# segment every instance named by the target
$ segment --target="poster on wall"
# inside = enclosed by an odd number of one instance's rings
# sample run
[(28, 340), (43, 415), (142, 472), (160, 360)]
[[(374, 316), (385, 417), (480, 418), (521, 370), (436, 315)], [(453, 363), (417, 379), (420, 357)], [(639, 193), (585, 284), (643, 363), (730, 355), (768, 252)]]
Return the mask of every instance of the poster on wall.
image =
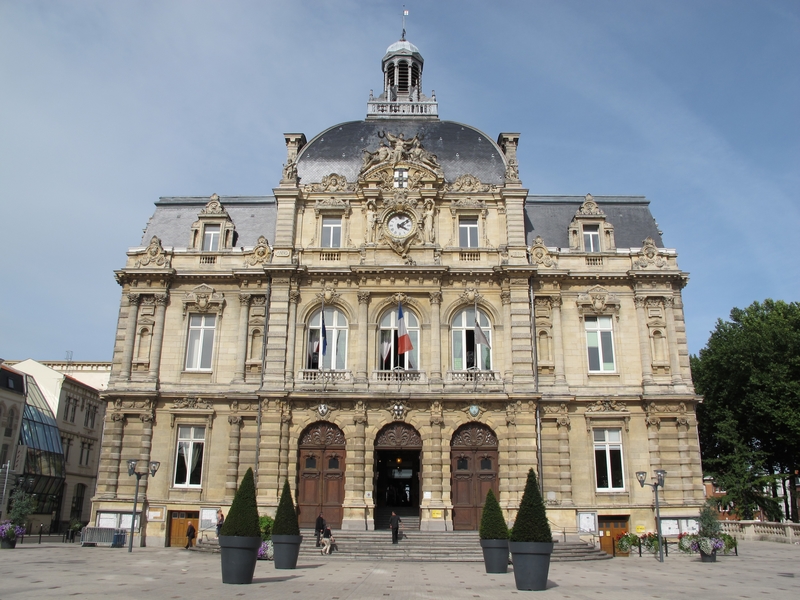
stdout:
[(579, 533), (597, 533), (598, 529), (597, 518), (597, 512), (578, 512), (577, 516), (578, 520), (578, 527)]
[(216, 526), (216, 516), (217, 508), (202, 508), (200, 512), (200, 530), (214, 529)]

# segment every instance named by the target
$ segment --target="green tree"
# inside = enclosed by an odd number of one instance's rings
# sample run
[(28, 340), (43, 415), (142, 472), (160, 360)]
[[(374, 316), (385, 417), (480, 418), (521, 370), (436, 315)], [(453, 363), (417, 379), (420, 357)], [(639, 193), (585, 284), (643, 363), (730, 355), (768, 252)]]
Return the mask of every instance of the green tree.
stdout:
[(36, 502), (33, 496), (24, 492), (21, 488), (16, 488), (11, 495), (11, 507), (8, 516), (9, 520), (14, 524), (20, 526), (25, 526), (28, 518), (34, 511), (36, 507)]
[(480, 539), (489, 540), (501, 540), (508, 539), (509, 534), (507, 525), (502, 513), (501, 508), (491, 488), (487, 492), (486, 500), (483, 507), (479, 533)]
[[(762, 492), (773, 474), (789, 475), (791, 491), (795, 489), (795, 472), (800, 466), (800, 303), (766, 300), (743, 309), (733, 308), (729, 321), (719, 320), (706, 345), (691, 361), (693, 378), (698, 393), (705, 397), (697, 410), (701, 448), (705, 468), (728, 493), (728, 499), (742, 515), (751, 514), (754, 507), (761, 507), (774, 517), (775, 502)], [(792, 501), (791, 519), (797, 521), (796, 502)]]
[(272, 535), (300, 535), (299, 525), (296, 508), (293, 503), (290, 488), (287, 480), (285, 480), (281, 495), (277, 509), (272, 531)]
[(236, 493), (230, 509), (222, 527), (221, 535), (229, 536), (261, 537), (254, 479), (252, 468), (248, 468)]
[(552, 542), (552, 533), (547, 519), (545, 506), (539, 489), (536, 476), (532, 468), (528, 472), (526, 484), (515, 522), (509, 538), (511, 542)]

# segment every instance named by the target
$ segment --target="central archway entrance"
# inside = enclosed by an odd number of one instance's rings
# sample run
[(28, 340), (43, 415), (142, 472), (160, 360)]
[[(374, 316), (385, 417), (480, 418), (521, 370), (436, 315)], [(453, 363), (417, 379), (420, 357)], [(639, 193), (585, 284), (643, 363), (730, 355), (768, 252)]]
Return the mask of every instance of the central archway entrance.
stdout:
[(498, 496), (498, 442), (494, 431), (486, 425), (479, 423), (468, 423), (456, 430), (451, 440), (451, 463), (453, 511), (453, 530), (475, 530), (479, 528), (481, 513), (489, 488)]
[(375, 529), (386, 529), (392, 510), (402, 518), (406, 528), (418, 528), (420, 499), (420, 481), (422, 441), (420, 434), (414, 427), (402, 422), (394, 422), (381, 429), (375, 439), (374, 466), (375, 509), (374, 513)]
[(298, 491), (299, 521), (300, 527), (313, 528), (317, 517), (321, 511), (328, 524), (333, 528), (341, 528), (343, 511), (346, 448), (344, 432), (336, 425), (326, 422), (316, 422), (305, 429), (300, 437), (298, 459)]

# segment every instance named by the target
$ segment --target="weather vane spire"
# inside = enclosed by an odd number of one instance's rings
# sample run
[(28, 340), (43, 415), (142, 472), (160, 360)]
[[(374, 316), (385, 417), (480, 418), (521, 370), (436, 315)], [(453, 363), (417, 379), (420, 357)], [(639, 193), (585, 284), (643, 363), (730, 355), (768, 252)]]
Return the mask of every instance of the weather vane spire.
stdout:
[(405, 9), (405, 5), (403, 5), (402, 29), (401, 41), (405, 41), (406, 32), (405, 25), (405, 19), (407, 15), (408, 17), (409, 11)]

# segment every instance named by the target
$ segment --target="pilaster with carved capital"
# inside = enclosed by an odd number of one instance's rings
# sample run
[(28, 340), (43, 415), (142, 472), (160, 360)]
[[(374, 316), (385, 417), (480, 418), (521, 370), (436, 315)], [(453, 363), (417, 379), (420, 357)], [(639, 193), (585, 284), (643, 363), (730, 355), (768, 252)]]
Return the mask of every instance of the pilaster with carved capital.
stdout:
[(169, 301), (169, 293), (158, 293), (154, 295), (155, 305), (155, 319), (153, 331), (151, 354), (149, 361), (149, 379), (157, 382), (160, 372), (160, 365), (163, 340), (166, 307)]
[(229, 442), (225, 490), (225, 497), (226, 501), (232, 501), (235, 495), (237, 487), (238, 479), (240, 444), (242, 417), (236, 414), (228, 415), (229, 431)]
[(370, 298), (370, 291), (360, 290), (357, 292), (358, 304), (358, 347), (364, 350), (357, 355), (356, 383), (360, 385), (366, 386), (368, 382), (368, 357), (369, 353), (366, 350), (368, 346), (368, 310)]
[(125, 339), (124, 343), (120, 378), (126, 380), (130, 380), (133, 352), (135, 343), (139, 306), (141, 299), (141, 294), (132, 292), (126, 294), (128, 302), (128, 309), (126, 323)]
[(431, 383), (438, 383), (442, 381), (441, 352), (441, 309), (442, 295), (441, 291), (437, 290), (429, 293), (429, 297), (431, 306), (431, 344), (430, 348), (431, 356)]

